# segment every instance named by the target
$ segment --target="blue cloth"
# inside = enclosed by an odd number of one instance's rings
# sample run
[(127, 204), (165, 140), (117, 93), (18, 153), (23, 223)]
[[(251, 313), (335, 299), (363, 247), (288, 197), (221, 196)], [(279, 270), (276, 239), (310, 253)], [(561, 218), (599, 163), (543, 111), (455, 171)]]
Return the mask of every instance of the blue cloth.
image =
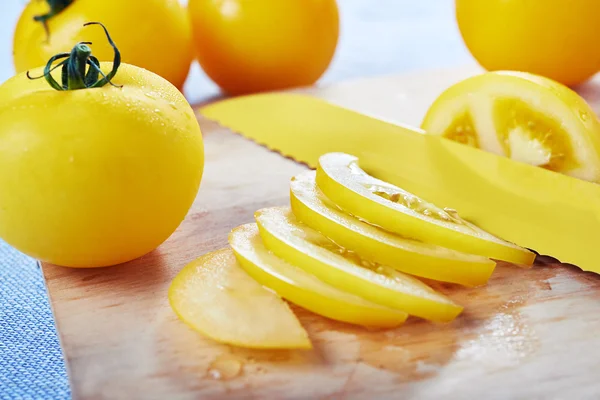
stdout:
[(5, 243), (0, 240), (0, 400), (27, 399), (70, 399), (70, 390), (65, 365), (47, 296), (41, 270), (36, 261), (14, 250)]

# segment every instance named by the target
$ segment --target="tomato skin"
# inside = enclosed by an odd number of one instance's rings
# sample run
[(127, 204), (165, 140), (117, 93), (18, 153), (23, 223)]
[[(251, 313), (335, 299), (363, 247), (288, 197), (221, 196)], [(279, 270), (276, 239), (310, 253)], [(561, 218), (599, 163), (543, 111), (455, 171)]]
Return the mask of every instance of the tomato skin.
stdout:
[(236, 0), (223, 1), (207, 0), (190, 0), (188, 7), (191, 19), (197, 56), (200, 64), (209, 77), (225, 91), (231, 94), (240, 94), (313, 84), (327, 69), (334, 55), (339, 35), (339, 17), (336, 0), (256, 0), (252, 1)]
[(596, 0), (575, 0), (567, 2), (563, 0), (456, 0), (456, 14), (459, 28), (467, 46), (479, 63), (488, 70), (514, 70), (542, 75), (568, 85), (572, 85), (585, 81), (600, 69), (600, 48), (597, 44), (597, 39), (600, 35), (600, 3)]
[(14, 35), (13, 44), (13, 62), (18, 73), (44, 65), (54, 55), (63, 52), (69, 52), (75, 43), (82, 41), (90, 41), (94, 43), (93, 48), (94, 55), (101, 61), (113, 61), (113, 49), (107, 43), (102, 30), (94, 27), (82, 27), (85, 22), (100, 21), (107, 27), (122, 54), (123, 62), (147, 69), (163, 77), (181, 90), (188, 74), (193, 55), (191, 36), (191, 29), (185, 10), (177, 0), (144, 0), (143, 5), (136, 1), (110, 0), (76, 0), (63, 11), (48, 21), (50, 34), (49, 43), (42, 24), (33, 20), (34, 16), (47, 13), (48, 7), (45, 1), (31, 0), (19, 18)]
[[(197, 193), (202, 176), (204, 156), (201, 132), (193, 111), (181, 93), (165, 80), (154, 74), (134, 66), (122, 64), (113, 82), (124, 87), (118, 88), (107, 85), (101, 88), (69, 91), (55, 91), (43, 80), (30, 81), (23, 73), (15, 76), (0, 87), (0, 237), (19, 250), (39, 260), (69, 267), (101, 267), (129, 261), (152, 251), (171, 235), (186, 215)], [(111, 63), (102, 63), (103, 71), (110, 71)], [(32, 75), (40, 75), (42, 70), (33, 70)]]

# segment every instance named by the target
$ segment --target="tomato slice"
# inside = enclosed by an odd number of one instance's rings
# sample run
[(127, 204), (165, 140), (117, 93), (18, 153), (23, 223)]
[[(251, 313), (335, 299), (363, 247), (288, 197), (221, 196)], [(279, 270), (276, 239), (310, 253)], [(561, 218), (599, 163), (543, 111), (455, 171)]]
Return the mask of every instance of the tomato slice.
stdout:
[(407, 319), (407, 313), (375, 304), (355, 295), (340, 290), (320, 280), (313, 275), (299, 268), (288, 263), (267, 250), (262, 241), (256, 224), (247, 224), (234, 229), (229, 236), (229, 242), (242, 268), (259, 283), (273, 290), (287, 300), (317, 314), (336, 320), (365, 326), (382, 327), (393, 327), (401, 324)]
[(485, 284), (494, 270), (495, 262), (485, 257), (460, 252), (435, 245), (412, 240), (389, 232), (367, 223), (342, 211), (325, 196), (316, 185), (315, 171), (306, 171), (291, 179), (291, 207), (297, 219), (323, 234), (342, 247), (353, 250), (364, 258), (377, 263), (389, 266), (406, 273), (430, 279), (461, 284), (467, 286), (475, 286)]
[(450, 87), (439, 96), (430, 107), (422, 123), (422, 127), (427, 133), (439, 135), (519, 161), (594, 182), (600, 182), (600, 124), (592, 108), (575, 92), (565, 86), (546, 78), (528, 73), (496, 71), (482, 74), (464, 80)]
[(315, 276), (328, 284), (381, 305), (404, 311), (411, 315), (434, 321), (450, 321), (460, 314), (463, 308), (417, 279), (399, 272), (392, 268), (363, 260), (350, 250), (340, 247), (315, 230), (299, 222), (289, 208), (269, 208), (256, 211), (255, 216), (261, 237), (266, 247), (277, 256)]
[(193, 329), (216, 341), (238, 346), (252, 348), (289, 348), (308, 349), (312, 347), (308, 335), (286, 303), (277, 295), (263, 287), (253, 279), (239, 266), (231, 249), (222, 249), (205, 255), (185, 266), (173, 280), (169, 289), (169, 301), (176, 314)]
[(460, 218), (455, 210), (439, 208), (396, 186), (372, 177), (360, 168), (356, 157), (342, 153), (329, 153), (320, 158), (316, 176), (317, 185), (328, 198), (343, 210), (383, 229), (411, 238), (464, 252), (525, 265), (532, 265), (535, 256), (532, 252), (500, 239)]

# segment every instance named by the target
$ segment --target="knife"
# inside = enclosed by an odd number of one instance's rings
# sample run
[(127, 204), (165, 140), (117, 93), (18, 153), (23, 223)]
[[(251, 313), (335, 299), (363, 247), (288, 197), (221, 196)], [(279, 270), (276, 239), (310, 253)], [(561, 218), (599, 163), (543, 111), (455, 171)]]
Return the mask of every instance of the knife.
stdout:
[(439, 206), (454, 208), (466, 219), (497, 236), (545, 255), (550, 255), (564, 262), (576, 265), (584, 270), (600, 273), (600, 185), (588, 182), (516, 161), (448, 140), (436, 135), (427, 135), (421, 130), (373, 118), (310, 96), (290, 93), (266, 93), (228, 99), (201, 108), (200, 113), (205, 117), (285, 156), (315, 168), (320, 155), (329, 152), (345, 152), (358, 157), (361, 167), (374, 176), (397, 185)]

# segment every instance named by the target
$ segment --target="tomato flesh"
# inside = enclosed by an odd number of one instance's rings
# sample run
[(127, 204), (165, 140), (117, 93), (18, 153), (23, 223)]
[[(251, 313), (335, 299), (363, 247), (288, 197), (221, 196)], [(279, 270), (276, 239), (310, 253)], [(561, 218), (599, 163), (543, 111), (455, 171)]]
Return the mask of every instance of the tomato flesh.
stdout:
[(315, 171), (307, 171), (293, 178), (291, 182), (291, 207), (296, 217), (302, 222), (323, 234), (344, 248), (352, 249), (365, 259), (389, 266), (406, 273), (435, 280), (457, 283), (469, 286), (476, 286), (486, 283), (494, 270), (496, 263), (484, 257), (455, 251), (438, 246), (406, 238), (378, 228), (344, 212), (323, 195), (315, 183)]
[(231, 249), (222, 249), (205, 255), (187, 265), (174, 279), (169, 290), (169, 300), (173, 309), (182, 320), (193, 329), (219, 342), (250, 348), (296, 348), (307, 349), (312, 347), (307, 334), (285, 302), (275, 294), (265, 289), (253, 279), (239, 266)]
[(462, 219), (455, 210), (440, 208), (394, 185), (377, 179), (369, 175), (360, 168), (356, 157), (341, 153), (329, 153), (320, 158), (316, 176), (317, 184), (326, 196), (341, 208), (347, 212), (384, 229), (407, 237), (464, 252), (515, 263), (531, 265), (536, 255), (527, 250), (502, 240)]
[(411, 315), (435, 321), (451, 321), (462, 312), (462, 307), (454, 303), (445, 296), (435, 291), (420, 281), (389, 267), (377, 264), (363, 259), (351, 250), (340, 247), (321, 234), (298, 221), (289, 208), (271, 208), (257, 211), (255, 215), (260, 234), (265, 246), (277, 256), (317, 277), (328, 284), (378, 304), (403, 311)]
[(332, 319), (365, 326), (382, 327), (392, 327), (397, 326), (404, 322), (407, 316), (404, 312), (377, 305), (355, 295), (343, 291), (329, 285), (301, 269), (288, 263), (269, 252), (263, 244), (256, 224), (248, 224), (234, 229), (229, 236), (229, 242), (242, 268), (258, 282), (271, 289), (287, 300), (315, 313)]

